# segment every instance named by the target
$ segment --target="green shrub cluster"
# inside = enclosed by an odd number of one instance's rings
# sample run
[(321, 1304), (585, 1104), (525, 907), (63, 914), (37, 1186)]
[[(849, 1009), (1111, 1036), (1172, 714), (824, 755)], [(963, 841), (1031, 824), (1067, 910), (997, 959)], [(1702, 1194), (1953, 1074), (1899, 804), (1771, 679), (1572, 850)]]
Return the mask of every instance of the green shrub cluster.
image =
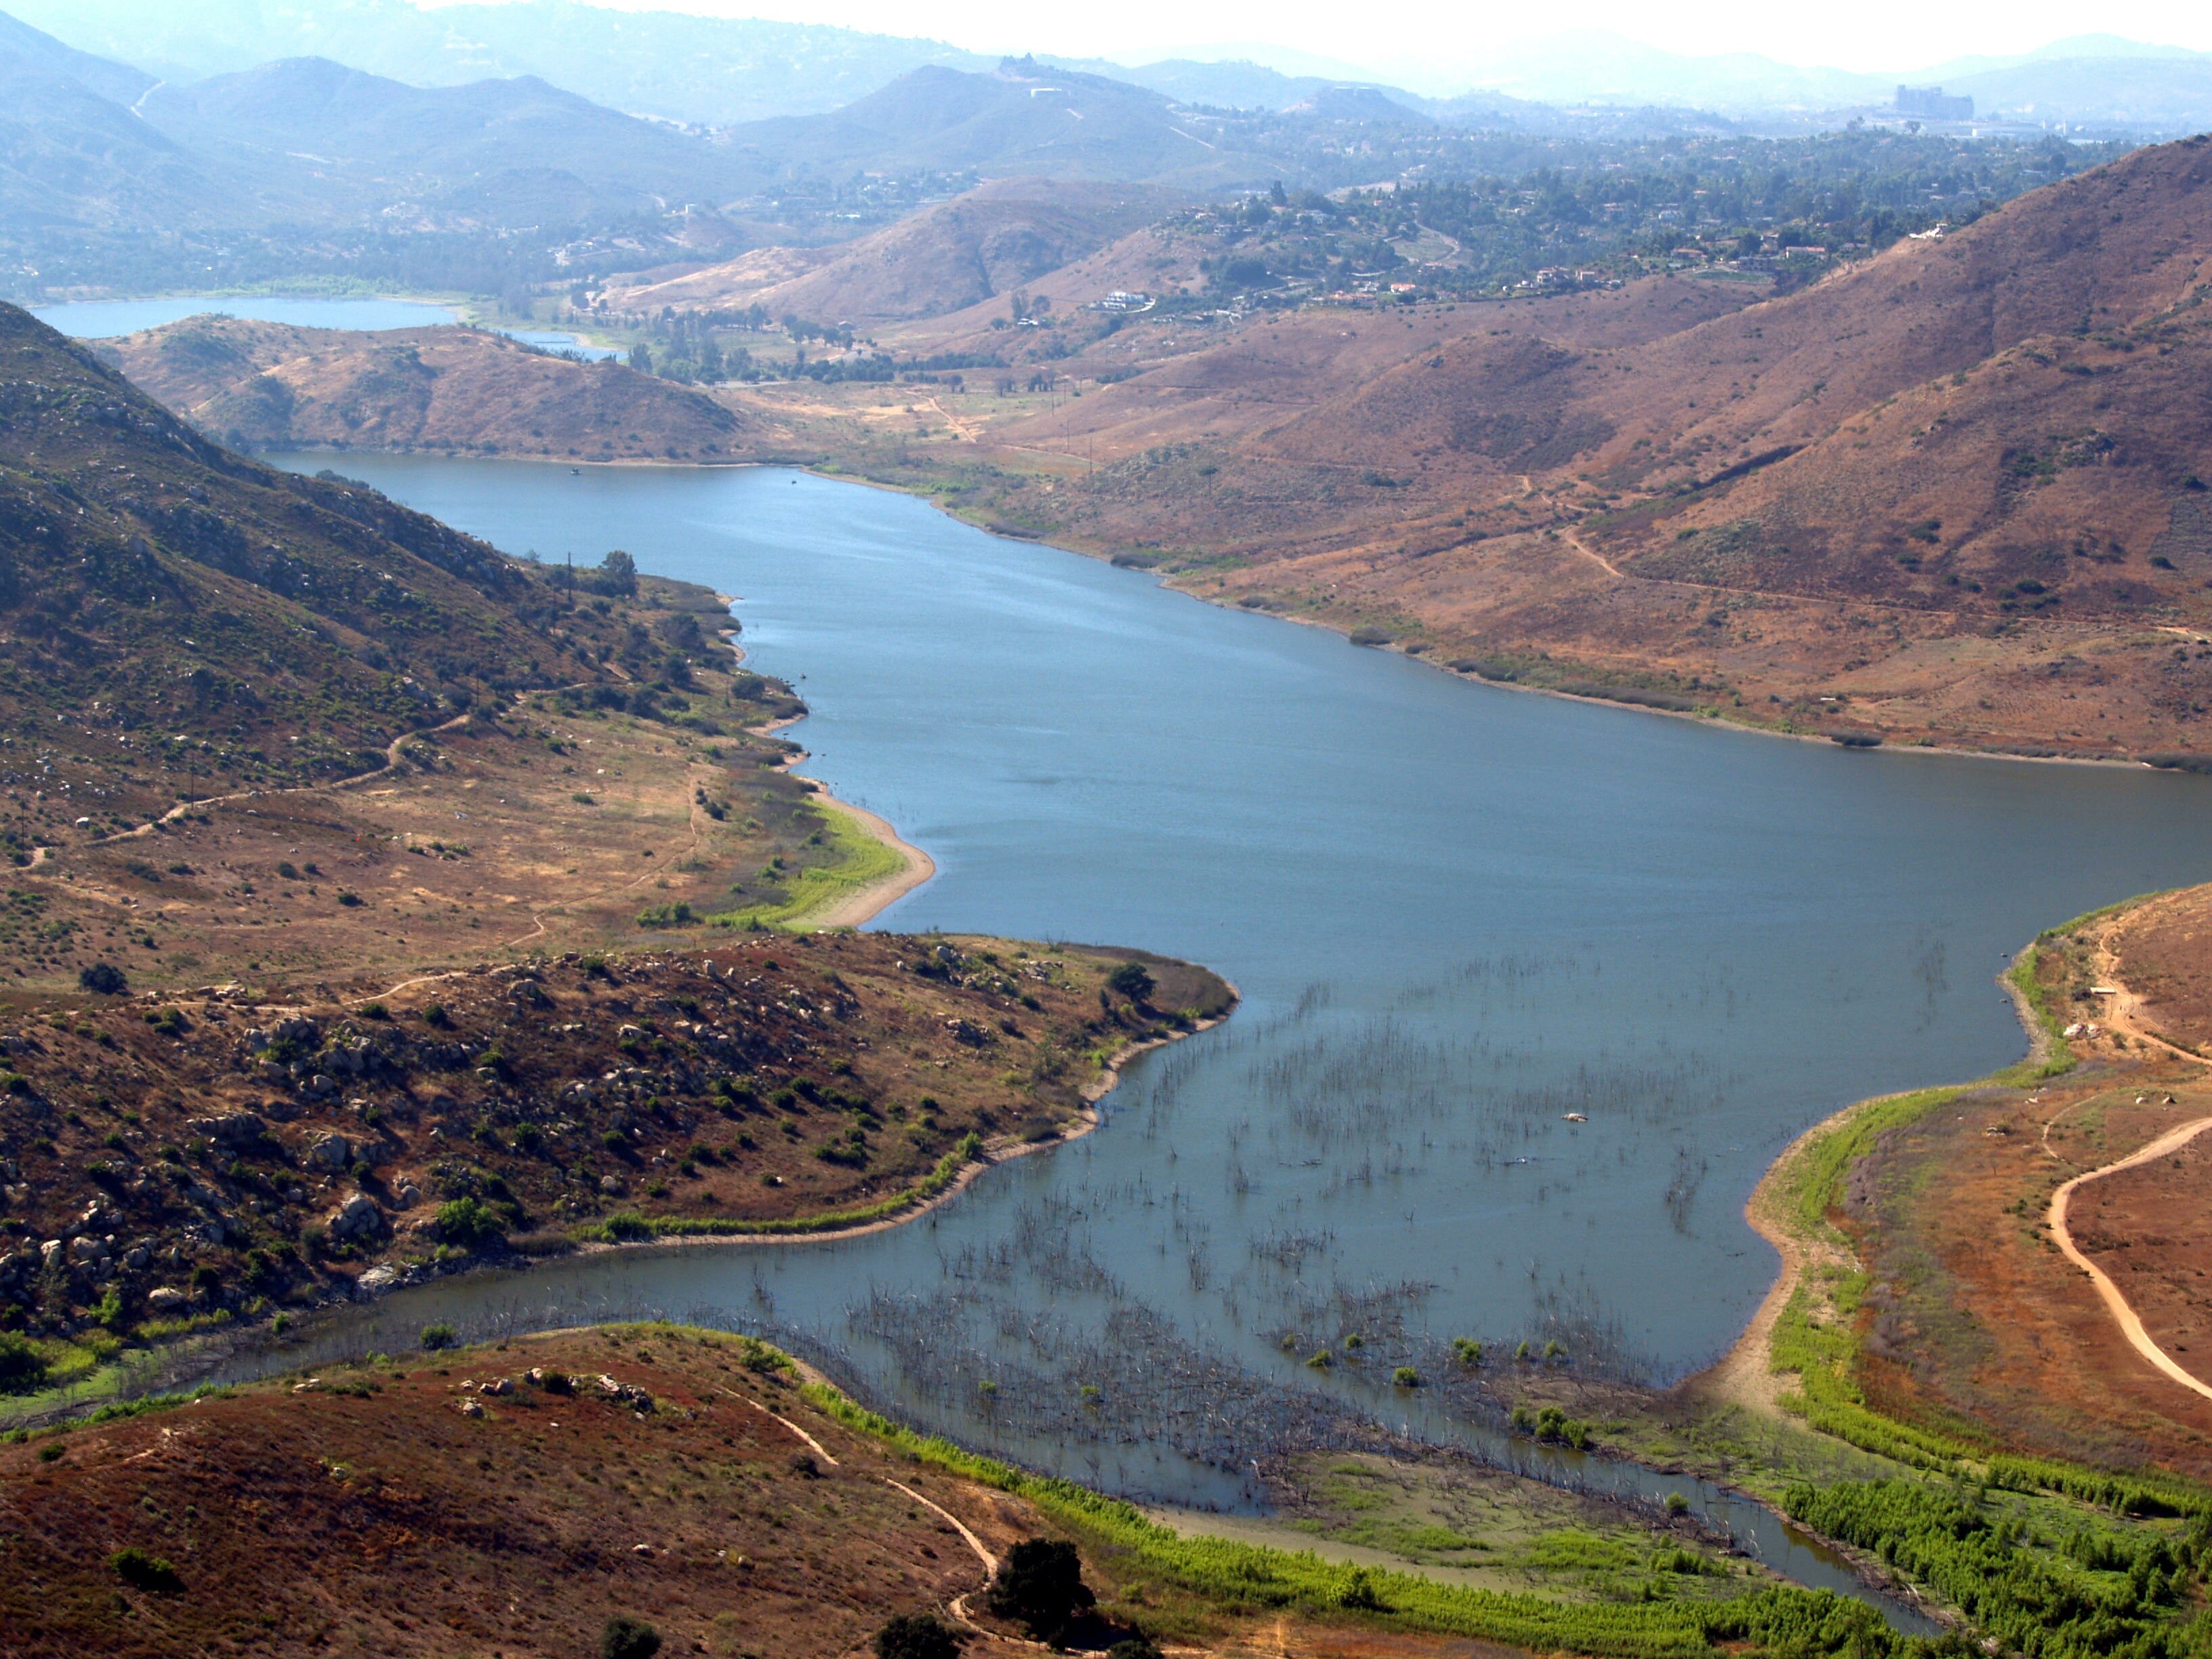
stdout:
[(2205, 1552), (2202, 1527), (2179, 1541), (2154, 1534), (2136, 1539), (2078, 1533), (2065, 1549), (2037, 1548), (2024, 1522), (1959, 1491), (1922, 1480), (1898, 1480), (1790, 1486), (1784, 1504), (1790, 1517), (1826, 1535), (1869, 1551), (1958, 1607), (2003, 1650), (2039, 1659), (2179, 1659), (2203, 1652), (2212, 1632), (2212, 1614), (2191, 1613), (2189, 1579)]
[(1533, 1410), (1525, 1404), (1515, 1407), (1509, 1418), (1512, 1426), (1546, 1443), (1565, 1444), (1577, 1450), (1587, 1449), (1593, 1434), (1588, 1423), (1570, 1418), (1561, 1407), (1550, 1404)]

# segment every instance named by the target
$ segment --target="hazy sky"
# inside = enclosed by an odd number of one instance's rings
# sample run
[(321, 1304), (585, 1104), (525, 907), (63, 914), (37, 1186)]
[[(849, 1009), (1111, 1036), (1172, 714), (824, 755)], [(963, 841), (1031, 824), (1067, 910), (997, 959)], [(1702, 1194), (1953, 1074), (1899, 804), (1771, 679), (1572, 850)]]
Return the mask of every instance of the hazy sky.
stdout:
[(926, 35), (980, 52), (1032, 50), (1132, 61), (1229, 42), (1264, 42), (1363, 64), (1424, 63), (1447, 71), (1480, 63), (1486, 45), (1574, 27), (1608, 29), (1676, 51), (1705, 53), (1751, 50), (1790, 62), (1859, 70), (1903, 70), (1968, 54), (2019, 52), (2093, 28), (2146, 40), (2212, 50), (2212, 8), (2200, 0), (2118, 0), (2085, 13), (2075, 0), (1984, 0), (1962, 4), (1926, 0), (1854, 0), (1851, 4), (1773, 3), (1771, 0), (1711, 0), (1697, 6), (1638, 4), (1637, 0), (1586, 0), (1570, 9), (1493, 0), (1406, 0), (1382, 7), (1323, 0), (1105, 0), (1103, 4), (1048, 5), (1006, 0), (598, 0), (631, 9), (666, 9), (830, 23), (901, 35)]

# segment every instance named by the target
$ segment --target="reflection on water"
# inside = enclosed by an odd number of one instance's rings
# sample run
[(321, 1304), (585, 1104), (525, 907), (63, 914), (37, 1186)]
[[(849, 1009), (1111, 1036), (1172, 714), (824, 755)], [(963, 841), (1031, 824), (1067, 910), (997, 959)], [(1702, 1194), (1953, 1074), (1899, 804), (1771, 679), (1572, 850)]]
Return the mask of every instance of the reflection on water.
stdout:
[[(349, 456), (345, 470), (511, 550), (595, 561), (608, 547), (734, 594), (757, 666), (795, 678), (812, 706), (808, 769), (928, 849), (940, 872), (883, 923), (1138, 944), (1207, 962), (1238, 982), (1247, 1001), (1234, 1020), (1134, 1065), (1095, 1135), (996, 1172), (927, 1221), (858, 1240), (557, 1263), (521, 1286), (482, 1279), (402, 1297), (385, 1328), (625, 1304), (774, 1329), (919, 1424), (1120, 1490), (1204, 1504), (1242, 1501), (1249, 1463), (1334, 1413), (1412, 1422), (1385, 1381), (1396, 1363), (1442, 1371), (1451, 1337), (1563, 1344), (1574, 1364), (1666, 1382), (1721, 1352), (1771, 1281), (1774, 1258), (1740, 1218), (1749, 1186), (1805, 1125), (1860, 1095), (1986, 1072), (2024, 1046), (1992, 975), (2039, 926), (2126, 894), (2204, 877), (2205, 779), (1832, 749), (1480, 687), (1316, 631), (1192, 603), (1127, 571), (971, 532), (908, 498), (776, 471), (605, 471)], [(1361, 1356), (1319, 1371), (1304, 1359), (1356, 1334)], [(1420, 1432), (1469, 1432), (1431, 1409)]]

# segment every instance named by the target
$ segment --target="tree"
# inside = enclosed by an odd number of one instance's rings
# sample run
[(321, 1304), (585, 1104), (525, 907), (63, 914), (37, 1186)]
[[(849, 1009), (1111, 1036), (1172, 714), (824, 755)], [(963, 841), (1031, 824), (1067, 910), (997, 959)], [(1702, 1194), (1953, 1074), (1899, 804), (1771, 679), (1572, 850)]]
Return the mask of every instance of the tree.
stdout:
[(1050, 1641), (1059, 1637), (1077, 1612), (1094, 1606), (1095, 1595), (1081, 1583), (1081, 1560), (1074, 1544), (1062, 1540), (1027, 1540), (1014, 1544), (990, 1582), (987, 1600), (992, 1613), (1022, 1623), (1036, 1639)]
[(662, 1638), (657, 1629), (646, 1621), (619, 1613), (609, 1618), (603, 1630), (600, 1645), (601, 1659), (653, 1659), (662, 1645)]
[(631, 347), (628, 356), (628, 366), (637, 372), (650, 374), (653, 370), (653, 360), (650, 347), (642, 341)]
[(127, 979), (120, 969), (109, 963), (97, 963), (82, 969), (80, 975), (80, 985), (84, 989), (103, 996), (122, 994), (128, 988)]
[(878, 1631), (873, 1641), (878, 1659), (957, 1659), (960, 1648), (961, 1637), (941, 1622), (933, 1613), (927, 1613), (893, 1618)]
[(1149, 972), (1139, 963), (1125, 962), (1113, 971), (1107, 982), (1110, 990), (1133, 1002), (1141, 1004), (1150, 997), (1155, 988), (1156, 982)]
[(626, 550), (614, 550), (605, 555), (599, 568), (596, 584), (601, 592), (619, 597), (632, 597), (636, 592), (637, 575), (635, 559)]

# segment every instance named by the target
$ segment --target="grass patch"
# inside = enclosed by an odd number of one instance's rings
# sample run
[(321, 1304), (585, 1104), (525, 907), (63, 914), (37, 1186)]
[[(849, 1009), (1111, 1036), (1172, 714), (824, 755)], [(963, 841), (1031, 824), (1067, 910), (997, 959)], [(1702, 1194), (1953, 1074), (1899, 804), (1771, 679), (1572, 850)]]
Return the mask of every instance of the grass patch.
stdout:
[(855, 893), (899, 874), (906, 866), (904, 854), (875, 837), (854, 817), (833, 804), (817, 801), (816, 806), (831, 854), (828, 862), (802, 869), (781, 896), (716, 915), (710, 919), (717, 926), (745, 929), (793, 927)]

